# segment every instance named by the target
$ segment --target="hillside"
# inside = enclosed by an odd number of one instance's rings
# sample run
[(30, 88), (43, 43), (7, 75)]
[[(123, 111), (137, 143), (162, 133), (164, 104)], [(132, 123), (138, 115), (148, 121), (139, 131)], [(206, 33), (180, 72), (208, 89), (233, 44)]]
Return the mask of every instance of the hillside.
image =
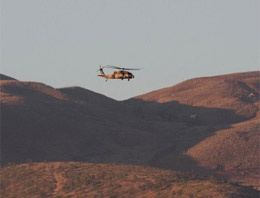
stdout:
[(242, 73), (211, 77), (192, 79), (181, 83), (172, 87), (159, 90), (125, 101), (117, 101), (83, 88), (75, 87), (56, 89), (41, 83), (18, 81), (8, 77), (0, 81), (1, 123), (1, 164), (34, 162), (53, 161), (71, 161), (141, 165), (181, 171), (194, 171), (198, 174), (205, 175), (219, 174), (220, 177), (227, 177), (233, 181), (239, 181), (246, 185), (252, 185), (259, 189), (259, 135), (259, 71)]
[(187, 154), (197, 161), (201, 166), (206, 168), (213, 169), (220, 173), (228, 176), (234, 181), (239, 181), (243, 183), (248, 184), (255, 186), (259, 189), (260, 174), (259, 170), (260, 164), (259, 154), (260, 148), (260, 138), (259, 133), (260, 129), (259, 118), (259, 111), (258, 115), (254, 118), (247, 121), (232, 125), (231, 128), (217, 131), (216, 134), (202, 141), (198, 144), (188, 149)]
[(207, 178), (202, 178), (192, 174), (186, 174), (178, 172), (162, 170), (153, 168), (139, 166), (103, 164), (79, 163), (70, 162), (66, 163), (57, 162), (55, 163), (33, 163), (8, 166), (2, 169), (0, 173), (2, 178), (1, 185), (1, 197), (75, 197), (79, 198), (88, 197), (178, 197), (194, 197), (235, 198), (254, 198), (258, 196), (258, 192), (248, 187), (242, 187), (236, 184), (229, 183), (224, 180), (219, 180), (213, 177)]
[[(56, 89), (40, 83), (32, 82), (8, 81), (2, 80), (1, 85), (1, 107), (2, 123), (1, 127), (2, 137), (2, 165), (10, 162), (23, 163), (28, 160), (39, 161), (81, 161), (130, 163), (156, 166), (165, 168), (186, 169), (196, 168), (195, 164), (186, 162), (190, 160), (182, 153), (187, 149), (213, 133), (215, 128), (225, 128), (227, 124), (244, 119), (227, 110), (212, 108), (200, 108), (174, 103), (163, 105), (148, 103), (144, 104), (140, 101), (132, 101), (118, 102), (101, 95), (79, 87)], [(190, 114), (197, 114), (201, 117), (196, 120), (190, 118)], [(205, 128), (208, 133), (200, 133), (197, 128)], [(189, 137), (194, 131), (198, 131), (196, 137)], [(223, 113), (227, 117), (220, 117)]]
[(221, 108), (228, 109), (232, 110), (239, 115), (244, 116), (248, 118), (256, 116), (256, 112), (258, 111), (259, 96), (259, 92), (260, 72), (245, 72), (243, 73), (238, 73), (218, 76), (198, 78), (188, 80), (171, 87), (166, 88), (158, 90), (136, 97), (137, 99), (141, 99), (145, 101), (155, 101), (161, 103), (165, 103), (169, 102), (176, 101), (182, 104), (205, 107)]
[[(155, 101), (161, 103), (177, 102), (182, 104), (200, 107), (212, 107), (228, 109), (245, 118), (236, 124), (232, 124), (226, 129), (216, 130), (216, 133), (191, 147), (186, 152), (188, 156), (197, 161), (198, 165), (202, 167), (215, 170), (236, 180), (259, 187), (260, 174), (259, 169), (260, 164), (259, 155), (259, 133), (260, 129), (259, 120), (259, 114), (260, 72), (248, 72), (218, 76), (192, 79), (183, 82), (175, 86), (159, 90), (143, 95), (136, 98), (146, 101)], [(226, 115), (222, 114), (221, 117)]]
[[(124, 147), (131, 147), (131, 149), (147, 141), (141, 137), (144, 132), (133, 129), (129, 126), (120, 124), (120, 121), (124, 119), (124, 115), (120, 115), (120, 104), (99, 94), (94, 93), (88, 90), (77, 88), (69, 88), (58, 90), (40, 83), (15, 81), (7, 81), (3, 80), (1, 83), (1, 119), (2, 123), (1, 128), (1, 163), (4, 164), (11, 162), (22, 163), (28, 160), (39, 161), (54, 161), (58, 160), (65, 161), (95, 161), (100, 158), (104, 161), (117, 161), (117, 156), (119, 151), (124, 153)], [(124, 145), (120, 142), (122, 139), (127, 141)], [(140, 141), (135, 141), (138, 135)], [(94, 96), (93, 100), (88, 96)], [(73, 97), (70, 95), (73, 91)], [(116, 109), (116, 111), (111, 110)]]

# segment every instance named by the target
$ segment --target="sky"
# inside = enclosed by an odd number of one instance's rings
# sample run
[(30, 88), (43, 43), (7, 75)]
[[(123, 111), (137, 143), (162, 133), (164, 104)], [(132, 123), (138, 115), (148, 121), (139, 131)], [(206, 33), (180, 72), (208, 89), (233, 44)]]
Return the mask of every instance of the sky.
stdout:
[[(186, 80), (197, 77), (211, 76), (231, 73), (260, 70), (259, 65), (259, 0), (253, 0), (118, 0), (1, 0), (1, 73), (23, 81), (32, 81), (41, 82), (55, 88), (79, 86), (117, 100), (123, 100), (158, 89), (172, 86)], [(115, 65), (120, 67), (143, 68), (139, 71), (134, 71), (135, 78), (130, 81), (124, 80), (108, 80), (98, 77), (99, 65)], [(112, 73), (113, 70), (105, 69), (104, 73)]]

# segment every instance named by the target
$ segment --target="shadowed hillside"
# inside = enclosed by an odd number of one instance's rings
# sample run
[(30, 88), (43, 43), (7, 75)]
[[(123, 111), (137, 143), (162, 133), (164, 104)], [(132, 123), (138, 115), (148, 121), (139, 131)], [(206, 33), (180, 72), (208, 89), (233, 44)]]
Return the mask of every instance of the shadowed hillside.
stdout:
[(169, 171), (140, 166), (101, 164), (79, 163), (65, 163), (57, 162), (55, 163), (44, 163), (10, 166), (1, 169), (1, 197), (75, 197), (79, 198), (92, 197), (177, 197), (203, 197), (226, 198), (254, 198), (258, 196), (258, 192), (248, 187), (242, 187), (236, 184), (229, 183), (224, 180), (219, 180), (213, 177), (207, 178), (199, 177), (193, 174), (183, 173), (173, 171)]
[(5, 165), (10, 162), (21, 163), (28, 161), (38, 162), (47, 161), (76, 161), (144, 165), (183, 171), (195, 171), (200, 174), (207, 174), (218, 173), (224, 177), (228, 176), (235, 181), (239, 181), (258, 187), (259, 165), (258, 153), (259, 149), (257, 134), (259, 123), (257, 118), (259, 101), (259, 72), (249, 72), (236, 74), (188, 80), (175, 86), (154, 92), (125, 101), (119, 102), (85, 89), (78, 87), (56, 89), (40, 83), (32, 82), (23, 82), (15, 80), (0, 80), (1, 93), (0, 97), (1, 105), (1, 164)]
[[(118, 109), (118, 105), (109, 98), (106, 102), (100, 103), (105, 97), (91, 92), (87, 90), (81, 90), (83, 95), (96, 95), (95, 100), (86, 99), (83, 103), (77, 100), (72, 99), (62, 91), (66, 92), (69, 89), (60, 91), (39, 83), (12, 81), (1, 81), (1, 118), (2, 123), (1, 128), (2, 141), (1, 148), (2, 154), (1, 159), (3, 164), (10, 162), (22, 163), (29, 159), (35, 161), (40, 161), (49, 160), (54, 161), (58, 160), (65, 161), (95, 161), (100, 158), (104, 161), (116, 161), (118, 152), (124, 152), (124, 147), (134, 147), (145, 143), (145, 132), (140, 132), (125, 125), (121, 124), (117, 118), (124, 119), (124, 115), (119, 116), (111, 109)], [(127, 139), (127, 143), (121, 146), (123, 139)], [(109, 102), (115, 106), (108, 107)], [(140, 141), (135, 141), (138, 137)]]

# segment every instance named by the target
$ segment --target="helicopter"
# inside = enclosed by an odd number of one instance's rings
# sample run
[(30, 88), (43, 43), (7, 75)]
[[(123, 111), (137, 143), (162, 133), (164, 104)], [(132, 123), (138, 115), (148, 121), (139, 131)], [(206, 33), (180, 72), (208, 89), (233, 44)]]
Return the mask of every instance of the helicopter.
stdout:
[[(130, 79), (134, 78), (134, 75), (130, 72), (127, 71), (130, 70), (140, 70), (140, 68), (123, 68), (111, 65), (109, 65), (101, 67), (101, 66), (100, 64), (100, 69), (97, 71), (100, 71), (101, 75), (97, 75), (104, 78), (106, 78), (106, 82), (109, 79), (122, 79), (120, 80), (128, 79), (129, 82), (130, 80)], [(118, 70), (111, 74), (106, 75), (103, 70), (105, 68), (114, 69), (118, 69)]]

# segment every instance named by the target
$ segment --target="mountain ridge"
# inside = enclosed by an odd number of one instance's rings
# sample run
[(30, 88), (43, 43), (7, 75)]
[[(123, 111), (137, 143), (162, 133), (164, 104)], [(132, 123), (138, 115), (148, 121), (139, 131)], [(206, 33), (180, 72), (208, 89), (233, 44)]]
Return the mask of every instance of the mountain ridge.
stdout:
[[(258, 120), (259, 114), (259, 72), (248, 72), (214, 77), (198, 78), (185, 81), (172, 87), (150, 93), (124, 101), (117, 101), (97, 93), (78, 87), (55, 89), (42, 83), (2, 80), (0, 82), (1, 93), (0, 97), (1, 105), (1, 164), (6, 166), (9, 162), (22, 163), (31, 160), (36, 162), (49, 161), (82, 161), (89, 162), (145, 165), (162, 168), (185, 171), (193, 170), (201, 174), (220, 174), (230, 177), (231, 180), (244, 182), (244, 185), (253, 185), (257, 188), (259, 175), (257, 153), (258, 147), (256, 136), (259, 124)], [(159, 95), (159, 102), (153, 99)], [(243, 157), (241, 153), (239, 150), (243, 150)]]

